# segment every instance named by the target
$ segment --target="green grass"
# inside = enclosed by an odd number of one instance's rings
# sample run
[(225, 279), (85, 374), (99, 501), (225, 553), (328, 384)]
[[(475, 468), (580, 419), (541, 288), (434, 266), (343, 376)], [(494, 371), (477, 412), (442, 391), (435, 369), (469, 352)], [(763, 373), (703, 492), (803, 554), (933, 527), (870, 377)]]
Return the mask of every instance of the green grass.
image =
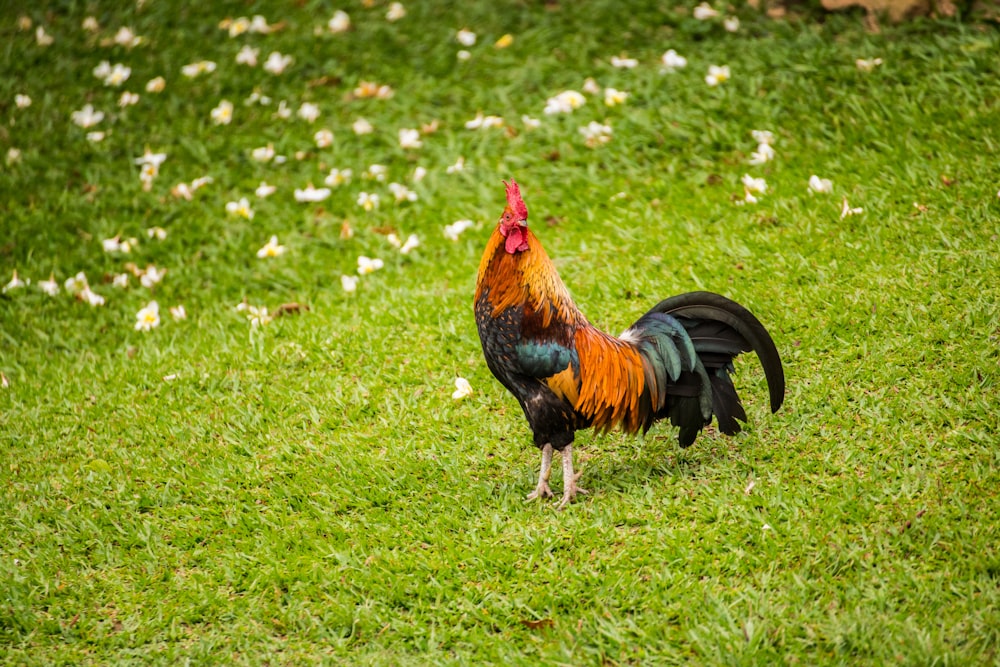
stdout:
[[(173, 3), (24, 3), (5, 13), (0, 30), (0, 159), (14, 146), (22, 157), (0, 170), (0, 283), (15, 270), (33, 283), (0, 298), (0, 485), (0, 662), (7, 664), (310, 664), (321, 660), (352, 664), (994, 664), (1000, 657), (998, 381), (1000, 377), (1000, 111), (997, 31), (980, 25), (921, 21), (866, 35), (856, 14), (772, 22), (742, 10), (736, 35), (658, 3), (557, 4), (408, 2), (402, 21), (386, 22), (387, 5), (344, 4), (355, 26), (348, 34), (316, 36), (336, 8), (317, 2)], [(479, 255), (503, 204), (502, 178), (520, 181), (535, 228), (585, 314), (617, 333), (661, 297), (693, 289), (717, 290), (748, 305), (771, 330), (786, 363), (787, 404), (772, 417), (756, 359), (740, 359), (738, 378), (751, 423), (736, 439), (707, 434), (683, 452), (663, 424), (643, 440), (581, 433), (576, 443), (589, 494), (563, 512), (521, 500), (533, 487), (539, 458), (515, 400), (491, 377), (481, 357), (470, 305)], [(625, 105), (607, 109), (598, 95), (568, 116), (544, 116), (545, 99), (588, 78), (631, 93)], [(107, 302), (98, 308), (36, 288), (52, 271), (60, 284), (80, 270)], [(331, 167), (354, 169), (354, 179), (320, 203), (296, 203), (291, 191), (322, 180)], [(294, 56), (294, 65), (278, 77), (233, 61), (243, 44)], [(307, 304), (310, 310), (254, 329), (234, 307), (244, 299), (253, 305)], [(110, 286), (129, 261), (168, 269), (155, 288)], [(417, 202), (396, 205), (385, 186), (360, 177), (375, 162), (419, 194)], [(260, 13), (282, 31), (229, 38), (220, 19)], [(104, 142), (91, 143), (69, 115), (88, 102), (106, 113)], [(168, 155), (149, 192), (142, 191), (134, 161), (146, 147)], [(345, 294), (339, 276), (355, 273), (359, 254), (383, 258), (386, 266)], [(317, 123), (272, 118), (279, 100), (320, 105)], [(133, 68), (123, 88), (106, 88), (91, 72), (102, 59)], [(750, 167), (754, 129), (774, 131), (776, 160)], [(577, 129), (595, 119), (613, 125), (611, 142), (588, 149)], [(417, 151), (398, 147), (397, 129), (440, 122)], [(162, 324), (148, 333), (134, 330), (136, 312), (153, 298), (161, 304)], [(744, 173), (768, 179), (758, 204), (738, 206)], [(350, 99), (361, 79), (393, 86), (390, 100)], [(420, 236), (421, 246), (405, 257), (387, 243), (384, 228)], [(147, 41), (133, 50), (99, 44), (125, 24)], [(479, 34), (470, 61), (457, 62), (454, 32), (465, 26)], [(215, 180), (187, 201), (170, 196), (172, 186), (207, 174)], [(478, 111), (502, 116), (513, 131), (464, 129)], [(100, 241), (118, 234), (141, 239), (130, 255), (105, 253)], [(658, 58), (669, 47), (689, 58), (686, 69), (661, 75)], [(202, 58), (218, 62), (216, 73), (188, 80), (179, 68)], [(733, 79), (712, 89), (703, 80), (709, 64), (729, 64)], [(214, 127), (209, 112), (224, 98), (236, 106), (232, 124)], [(255, 163), (249, 151), (271, 142), (286, 164)], [(266, 261), (254, 255), (273, 233), (289, 252)], [(477, 222), (455, 242), (444, 239), (442, 227), (464, 217)], [(249, 197), (254, 220), (227, 217), (225, 203)], [(362, 189), (379, 193), (383, 204), (368, 214), (354, 202)], [(461, 402), (451, 399), (455, 376), (468, 377), (475, 393)], [(833, 180), (833, 194), (808, 192), (812, 173)], [(634, 70), (614, 69), (609, 58), (624, 53), (641, 61)], [(317, 149), (312, 135), (323, 126), (335, 132), (334, 145)], [(243, 105), (255, 86), (274, 100), (269, 107)], [(871, 73), (858, 72), (854, 59), (879, 57), (885, 62)], [(168, 82), (162, 94), (145, 93), (145, 82), (161, 74)], [(363, 115), (377, 131), (356, 137), (350, 125)], [(252, 195), (262, 179), (279, 188), (268, 200)], [(122, 89), (140, 93), (138, 105), (118, 109)], [(37, 24), (56, 39), (48, 48), (35, 44)], [(80, 28), (89, 13), (101, 23), (96, 36)], [(165, 309), (179, 303), (189, 316), (174, 322)], [(524, 131), (522, 113), (542, 120), (539, 129)], [(843, 198), (864, 212), (841, 219)], [(144, 236), (153, 225), (168, 230), (163, 242)], [(492, 46), (506, 32), (516, 39), (507, 50)], [(14, 95), (29, 94), (31, 107), (15, 109)], [(445, 173), (460, 155), (467, 169)]]

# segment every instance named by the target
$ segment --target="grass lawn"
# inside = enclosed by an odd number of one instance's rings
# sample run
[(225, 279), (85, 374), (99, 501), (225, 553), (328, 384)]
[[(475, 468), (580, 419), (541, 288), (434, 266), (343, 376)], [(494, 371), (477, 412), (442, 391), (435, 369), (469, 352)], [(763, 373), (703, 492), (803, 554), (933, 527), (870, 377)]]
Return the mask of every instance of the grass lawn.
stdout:
[[(620, 664), (991, 665), (1000, 659), (1000, 278), (1000, 36), (992, 24), (919, 21), (868, 35), (856, 13), (771, 21), (740, 5), (738, 30), (671, 3), (407, 2), (402, 18), (383, 0), (343, 3), (351, 27), (332, 21), (338, 6), (317, 2), (15, 2), (0, 22), (0, 316), (0, 663), (5, 664)], [(747, 305), (770, 328), (789, 379), (785, 408), (771, 416), (763, 376), (753, 356), (738, 360), (738, 381), (751, 421), (738, 438), (708, 433), (683, 452), (663, 423), (643, 439), (580, 433), (576, 455), (590, 493), (561, 513), (552, 501), (525, 504), (540, 460), (517, 402), (489, 375), (471, 314), (479, 255), (504, 204), (503, 178), (521, 183), (534, 228), (590, 321), (618, 333), (660, 298), (697, 288), (720, 292)], [(570, 89), (584, 94), (580, 108), (555, 114), (547, 101)], [(705, 80), (711, 65), (730, 67), (729, 79), (712, 87)], [(687, 64), (666, 72), (660, 57), (672, 48)], [(456, 377), (467, 378), (473, 394), (453, 399)], [(359, 274), (359, 256), (381, 260), (381, 269)], [(813, 175), (831, 181), (829, 193), (810, 190)], [(748, 190), (743, 176), (766, 181), (766, 192)]]

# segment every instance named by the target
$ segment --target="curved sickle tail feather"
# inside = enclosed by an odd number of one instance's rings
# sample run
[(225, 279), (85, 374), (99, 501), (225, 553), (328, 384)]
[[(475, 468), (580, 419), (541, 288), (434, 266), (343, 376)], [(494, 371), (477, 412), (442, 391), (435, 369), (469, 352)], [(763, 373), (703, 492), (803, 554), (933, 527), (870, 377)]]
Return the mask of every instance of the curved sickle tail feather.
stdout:
[[(659, 303), (639, 319), (626, 336), (635, 341), (648, 368), (647, 379), (652, 379), (651, 390), (656, 386), (656, 380), (648, 377), (663, 374), (656, 368), (666, 366), (669, 399), (662, 403), (654, 398), (655, 414), (648, 417), (645, 427), (657, 419), (667, 418), (679, 428), (678, 439), (682, 447), (692, 444), (703, 427), (710, 422), (714, 414), (721, 432), (731, 436), (741, 431), (740, 422), (745, 422), (747, 417), (731, 378), (733, 359), (741, 353), (752, 351), (758, 355), (768, 384), (771, 412), (776, 412), (783, 403), (785, 389), (784, 372), (776, 346), (765, 328), (751, 312), (741, 305), (720, 295), (708, 292), (693, 292), (669, 298)], [(686, 364), (681, 373), (676, 373), (667, 348), (675, 348), (688, 361), (687, 348), (693, 351), (693, 363)], [(659, 341), (654, 354), (648, 345), (650, 340)]]
[[(702, 352), (727, 355), (731, 358), (742, 352), (754, 351), (762, 364), (769, 390), (771, 413), (777, 412), (784, 400), (785, 388), (784, 372), (779, 353), (767, 330), (749, 310), (736, 302), (715, 293), (701, 291), (682, 294), (664, 300), (648, 311), (669, 314), (681, 321), (700, 356)], [(728, 325), (722, 328), (719, 324)]]

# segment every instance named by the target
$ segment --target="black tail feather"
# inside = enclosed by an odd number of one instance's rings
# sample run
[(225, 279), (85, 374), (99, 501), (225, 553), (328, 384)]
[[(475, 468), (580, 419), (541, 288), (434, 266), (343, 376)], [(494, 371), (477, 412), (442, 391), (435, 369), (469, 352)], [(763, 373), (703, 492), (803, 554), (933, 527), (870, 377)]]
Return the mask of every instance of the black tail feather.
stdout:
[[(779, 353), (767, 330), (749, 310), (734, 301), (714, 293), (701, 291), (683, 294), (663, 300), (649, 311), (670, 314), (683, 324), (715, 386), (716, 370), (731, 363), (733, 357), (742, 352), (754, 351), (760, 360), (768, 385), (771, 411), (776, 412), (783, 404), (785, 389), (784, 373)], [(744, 421), (746, 418), (741, 405), (730, 380), (729, 385), (740, 413), (730, 410), (726, 413)], [(726, 431), (720, 418), (720, 428)]]

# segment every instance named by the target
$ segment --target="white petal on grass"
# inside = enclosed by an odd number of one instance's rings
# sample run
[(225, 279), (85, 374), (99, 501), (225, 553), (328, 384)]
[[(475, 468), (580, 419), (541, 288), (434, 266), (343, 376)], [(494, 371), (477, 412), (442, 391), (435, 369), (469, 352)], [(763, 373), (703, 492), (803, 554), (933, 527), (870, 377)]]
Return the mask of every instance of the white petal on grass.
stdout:
[(235, 58), (236, 63), (252, 67), (256, 67), (258, 63), (259, 50), (248, 45), (244, 45), (237, 54)]
[(326, 148), (332, 145), (334, 141), (334, 134), (328, 129), (325, 128), (318, 131), (314, 134), (314, 140), (318, 148)]
[(300, 105), (300, 106), (297, 112), (298, 117), (310, 123), (315, 122), (321, 114), (319, 107), (315, 103), (305, 102)]
[(663, 67), (663, 71), (672, 72), (678, 69), (686, 67), (687, 63), (687, 59), (679, 54), (673, 49), (670, 49), (662, 55), (661, 60)]
[(462, 46), (471, 47), (476, 43), (477, 37), (476, 33), (464, 28), (456, 32), (456, 39)]
[(713, 19), (719, 16), (719, 12), (712, 7), (707, 2), (703, 2), (694, 8), (693, 13), (694, 18), (701, 21)]
[(365, 192), (360, 192), (356, 203), (366, 211), (372, 211), (373, 209), (378, 207), (379, 202), (379, 198), (377, 194)]
[(294, 189), (294, 196), (297, 202), (317, 202), (322, 201), (329, 197), (331, 193), (330, 188), (315, 188), (311, 183), (302, 189)]
[(633, 58), (629, 58), (616, 56), (612, 56), (610, 60), (612, 66), (618, 68), (630, 69), (635, 68), (638, 64), (638, 60)]
[(337, 187), (349, 182), (353, 173), (351, 169), (345, 169), (341, 170), (336, 168), (332, 168), (324, 180), (325, 185), (332, 187)]
[(10, 291), (17, 289), (25, 288), (28, 283), (19, 277), (15, 268), (11, 279), (2, 289), (2, 293), (7, 293)]
[(814, 192), (819, 193), (831, 193), (833, 188), (832, 181), (829, 179), (821, 178), (816, 175), (812, 175), (809, 180), (809, 189)]
[(358, 268), (357, 270), (360, 275), (368, 275), (384, 267), (384, 263), (383, 260), (376, 258), (371, 258), (362, 255), (357, 258)]
[(444, 231), (444, 235), (448, 240), (457, 241), (461, 233), (475, 225), (474, 224), (473, 220), (463, 219), (445, 226)]
[(139, 331), (148, 331), (160, 325), (159, 307), (155, 300), (150, 302), (136, 313), (136, 318), (135, 329)]
[(279, 52), (275, 51), (270, 53), (263, 65), (264, 70), (274, 75), (280, 75), (290, 66), (293, 60), (291, 56), (282, 54)]
[(254, 215), (254, 211), (250, 206), (249, 202), (245, 196), (236, 201), (231, 201), (226, 204), (226, 212), (232, 215), (245, 218), (249, 220), (253, 219)]
[(328, 30), (332, 33), (339, 33), (347, 31), (351, 26), (351, 21), (349, 15), (342, 10), (337, 10), (327, 24)]
[(409, 254), (412, 250), (420, 245), (419, 237), (415, 234), (411, 234), (399, 249), (402, 254)]
[(233, 116), (233, 107), (232, 103), (224, 99), (211, 111), (210, 115), (213, 122), (218, 125), (227, 125), (231, 123)]
[(105, 116), (103, 112), (95, 110), (92, 104), (88, 103), (79, 110), (71, 112), (71, 118), (74, 123), (82, 128), (89, 128), (101, 122)]
[(256, 189), (254, 194), (259, 198), (265, 198), (271, 195), (276, 191), (276, 187), (267, 183), (266, 181), (262, 181)]
[(473, 392), (471, 385), (465, 378), (457, 377), (454, 382), (456, 388), (451, 397), (455, 400), (459, 400), (470, 396)]
[(56, 296), (58, 293), (60, 288), (58, 283), (54, 278), (54, 274), (50, 273), (49, 279), (38, 282), (37, 285), (43, 292), (49, 296)]
[(271, 236), (268, 242), (261, 248), (257, 252), (257, 258), (271, 258), (283, 255), (288, 249), (284, 246), (279, 244), (277, 236)]
[(359, 280), (358, 276), (345, 275), (341, 275), (341, 284), (344, 291), (350, 293), (356, 291)]
[(719, 66), (710, 64), (708, 73), (705, 78), (705, 80), (708, 85), (713, 87), (722, 84), (732, 76), (728, 65)]
[(391, 22), (398, 21), (406, 16), (406, 8), (399, 2), (392, 2), (386, 14), (386, 19)]
[(399, 145), (405, 149), (417, 149), (422, 147), (419, 130), (410, 128), (402, 128), (398, 131)]
[(352, 129), (356, 135), (363, 135), (372, 133), (374, 129), (371, 123), (364, 118), (358, 118), (352, 125)]

